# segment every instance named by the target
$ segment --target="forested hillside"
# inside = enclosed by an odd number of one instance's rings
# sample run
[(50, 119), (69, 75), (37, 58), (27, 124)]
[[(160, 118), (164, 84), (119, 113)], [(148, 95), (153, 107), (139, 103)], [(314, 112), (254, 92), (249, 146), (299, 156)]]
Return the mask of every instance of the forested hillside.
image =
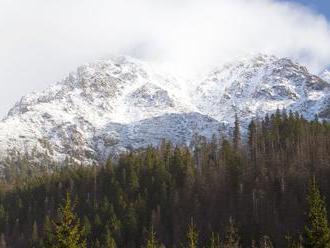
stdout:
[[(71, 165), (51, 174), (40, 172), (38, 176), (27, 179), (22, 170), (19, 177), (8, 173), (2, 183), (2, 190), (0, 198), (0, 247), (57, 247), (61, 231), (72, 228), (80, 245), (67, 247), (84, 247), (84, 239), (87, 247), (158, 247), (160, 243), (167, 247), (241, 247), (289, 247), (302, 247), (297, 243), (305, 243), (307, 248), (309, 239), (305, 226), (313, 215), (307, 214), (313, 204), (319, 204), (320, 217), (326, 216), (325, 206), (330, 206), (330, 197), (326, 199), (324, 208), (322, 199), (315, 186), (308, 199), (314, 196), (319, 201), (307, 201), (309, 182), (315, 178), (323, 196), (330, 196), (330, 125), (316, 120), (308, 121), (297, 114), (277, 111), (277, 113), (259, 120), (251, 120), (247, 134), (241, 135), (238, 118), (235, 123), (235, 128), (230, 140), (218, 133), (211, 142), (197, 136), (191, 147), (175, 147), (165, 141), (157, 148), (153, 147), (121, 155), (117, 161), (109, 160), (105, 165), (86, 168), (76, 165)], [(330, 243), (326, 219), (322, 219), (325, 241)], [(70, 225), (65, 226), (66, 216), (71, 216)], [(14, 165), (22, 169), (24, 160)]]

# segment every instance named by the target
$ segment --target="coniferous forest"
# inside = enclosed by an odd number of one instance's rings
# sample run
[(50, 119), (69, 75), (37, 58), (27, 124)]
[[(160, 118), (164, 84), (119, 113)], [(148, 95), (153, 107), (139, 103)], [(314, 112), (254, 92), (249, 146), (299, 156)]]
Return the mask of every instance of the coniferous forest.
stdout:
[[(126, 248), (143, 247), (217, 247), (225, 248), (248, 247), (307, 247), (321, 248), (330, 247), (330, 234), (327, 211), (330, 205), (330, 134), (330, 124), (318, 120), (308, 121), (296, 114), (278, 110), (275, 114), (250, 122), (247, 132), (241, 132), (239, 120), (235, 120), (235, 127), (231, 136), (218, 134), (210, 141), (198, 136), (191, 147), (175, 146), (164, 140), (159, 147), (152, 147), (127, 153), (114, 160), (108, 160), (103, 166), (84, 167), (77, 165), (64, 166), (52, 173), (39, 172), (33, 178), (30, 173), (7, 173), (1, 183), (0, 204), (0, 247), (57, 247), (61, 248), (88, 247), (122, 247)], [(14, 164), (15, 168), (24, 168), (28, 162), (23, 160)]]

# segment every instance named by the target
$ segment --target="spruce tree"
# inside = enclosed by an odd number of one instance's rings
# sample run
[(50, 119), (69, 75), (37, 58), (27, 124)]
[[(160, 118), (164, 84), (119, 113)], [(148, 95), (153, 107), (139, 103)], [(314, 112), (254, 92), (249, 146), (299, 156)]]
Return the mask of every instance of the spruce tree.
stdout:
[(239, 120), (237, 114), (235, 114), (234, 130), (233, 133), (233, 144), (235, 151), (238, 151), (241, 145), (241, 140), (240, 127)]
[(71, 201), (70, 195), (68, 192), (64, 205), (60, 206), (59, 211), (60, 220), (58, 223), (54, 223), (55, 227), (54, 239), (51, 247), (62, 248), (86, 248), (86, 241), (83, 236), (83, 232), (80, 225), (80, 221), (73, 211), (74, 207)]
[(193, 219), (191, 219), (191, 222), (188, 227), (187, 238), (187, 248), (197, 248), (198, 246), (198, 232), (196, 227), (193, 221)]
[(307, 198), (309, 207), (309, 210), (307, 218), (307, 224), (305, 227), (305, 248), (330, 248), (330, 230), (328, 224), (327, 216), (327, 212), (324, 198), (321, 195), (318, 187), (316, 183), (314, 178), (310, 184)]
[(255, 166), (256, 164), (257, 152), (257, 126), (254, 120), (252, 120), (249, 125), (248, 128), (248, 145), (249, 149), (250, 157), (251, 162), (253, 162)]
[(116, 243), (108, 226), (109, 225), (106, 225), (105, 240), (105, 248), (117, 248), (117, 244)]
[(222, 246), (224, 248), (237, 248), (241, 247), (240, 244), (240, 238), (238, 232), (238, 230), (232, 218), (229, 219), (229, 224), (226, 231), (226, 235)]
[(5, 238), (5, 236), (2, 232), (0, 235), (0, 248), (6, 248), (7, 246)]
[(209, 244), (210, 242), (210, 246), (208, 247), (213, 248), (220, 248), (221, 246), (219, 235), (214, 233), (213, 231), (211, 237)]
[(264, 236), (260, 239), (259, 244), (259, 248), (273, 248), (272, 242), (271, 241), (269, 237), (268, 236)]
[(39, 247), (39, 241), (38, 226), (36, 222), (35, 220), (32, 226), (32, 232), (30, 244), (30, 247)]
[(83, 221), (83, 229), (84, 235), (88, 240), (88, 238), (91, 234), (92, 230), (92, 227), (90, 222), (87, 216), (84, 216)]
[(54, 236), (53, 238), (52, 231), (52, 223), (48, 215), (47, 215), (44, 220), (43, 229), (43, 233), (44, 239), (43, 237), (43, 242), (46, 247), (52, 247)]
[(32, 240), (35, 242), (37, 242), (39, 238), (38, 231), (38, 227), (36, 221), (34, 221), (32, 228)]
[(301, 234), (297, 240), (296, 240), (291, 237), (292, 236), (288, 236), (286, 237), (287, 243), (287, 248), (304, 248), (303, 245), (303, 240)]
[(148, 234), (148, 238), (146, 244), (146, 248), (159, 248), (160, 246), (156, 238), (156, 232), (155, 234), (154, 230), (152, 226)]

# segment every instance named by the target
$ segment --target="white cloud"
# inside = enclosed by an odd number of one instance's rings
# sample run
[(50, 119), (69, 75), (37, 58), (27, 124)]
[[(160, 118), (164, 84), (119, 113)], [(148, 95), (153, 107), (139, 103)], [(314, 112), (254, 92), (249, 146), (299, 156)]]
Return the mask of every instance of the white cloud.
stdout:
[(261, 52), (290, 57), (307, 66), (312, 72), (317, 72), (330, 63), (330, 28), (325, 18), (301, 6), (268, 0), (55, 0), (1, 0), (0, 8), (0, 115), (4, 114), (13, 103), (22, 95), (32, 90), (38, 90), (63, 77), (80, 64), (113, 54), (127, 54), (164, 63), (173, 69), (181, 72), (188, 73), (229, 60), (247, 53)]

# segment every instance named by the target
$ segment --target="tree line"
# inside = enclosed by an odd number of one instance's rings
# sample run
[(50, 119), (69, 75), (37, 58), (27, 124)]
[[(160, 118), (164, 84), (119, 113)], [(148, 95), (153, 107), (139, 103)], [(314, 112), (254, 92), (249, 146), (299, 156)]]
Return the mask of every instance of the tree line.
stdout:
[[(330, 125), (317, 119), (309, 121), (296, 113), (279, 111), (264, 118), (252, 120), (246, 133), (241, 134), (240, 123), (237, 117), (232, 135), (216, 135), (209, 141), (202, 137), (196, 137), (191, 147), (173, 145), (165, 140), (158, 146), (122, 154), (116, 161), (108, 160), (106, 164), (87, 168), (72, 164), (52, 173), (45, 173), (30, 179), (7, 176), (8, 180), (3, 182), (0, 194), (0, 247), (179, 247), (316, 247), (330, 247), (330, 237), (326, 209), (330, 204), (329, 200), (320, 195), (328, 196), (330, 192)], [(23, 162), (19, 166), (25, 168)]]

